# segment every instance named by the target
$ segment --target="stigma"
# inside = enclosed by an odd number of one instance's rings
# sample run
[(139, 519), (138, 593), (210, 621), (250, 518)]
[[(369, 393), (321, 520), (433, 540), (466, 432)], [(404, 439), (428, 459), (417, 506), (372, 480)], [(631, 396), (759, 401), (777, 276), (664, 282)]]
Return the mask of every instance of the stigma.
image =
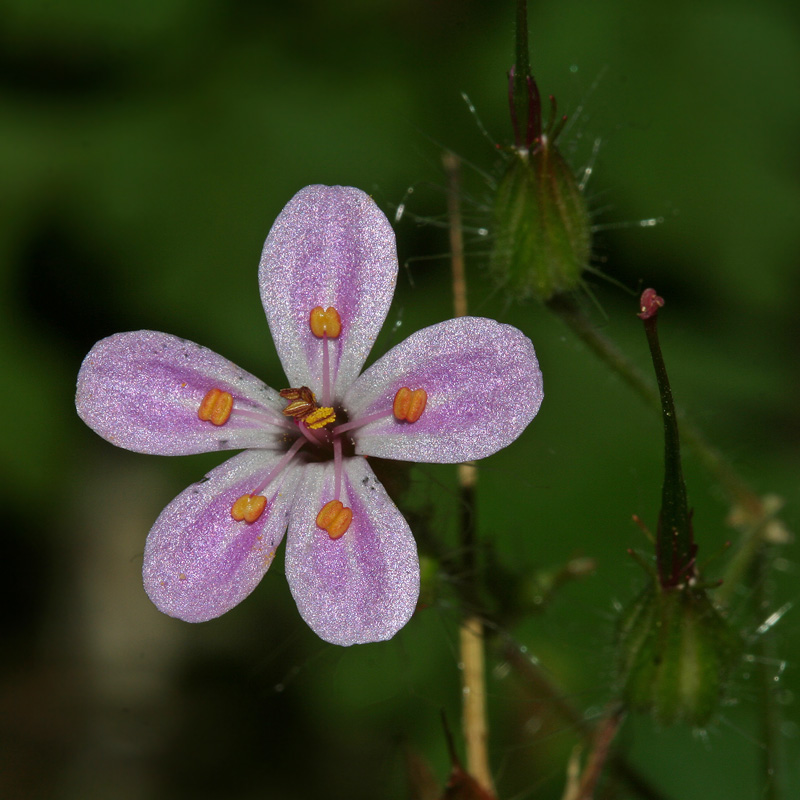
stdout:
[(267, 500), (265, 496), (256, 494), (245, 494), (238, 498), (234, 503), (231, 509), (231, 515), (235, 521), (244, 521), (248, 523), (252, 523), (258, 520), (266, 508)]
[(311, 310), (309, 317), (309, 325), (313, 335), (320, 339), (326, 336), (329, 338), (337, 338), (341, 332), (341, 318), (335, 307), (329, 307), (323, 310), (322, 306), (317, 306)]
[(203, 421), (208, 421), (217, 426), (222, 426), (227, 422), (231, 414), (233, 406), (233, 398), (231, 394), (217, 388), (213, 388), (207, 392), (202, 401), (198, 410), (198, 418)]
[(397, 420), (412, 423), (416, 422), (421, 416), (427, 404), (427, 394), (425, 390), (421, 388), (412, 391), (407, 387), (403, 387), (396, 392), (393, 404), (392, 413)]
[(342, 502), (338, 500), (331, 500), (323, 506), (316, 518), (316, 523), (318, 527), (326, 531), (331, 539), (335, 540), (341, 537), (349, 528), (353, 515), (352, 509), (343, 506)]

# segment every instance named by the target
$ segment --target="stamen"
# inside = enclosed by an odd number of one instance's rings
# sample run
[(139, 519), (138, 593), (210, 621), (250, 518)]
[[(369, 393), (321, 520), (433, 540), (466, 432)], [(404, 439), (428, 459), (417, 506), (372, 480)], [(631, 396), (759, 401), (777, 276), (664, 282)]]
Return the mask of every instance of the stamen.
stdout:
[(413, 391), (407, 387), (403, 387), (396, 393), (393, 404), (393, 413), (396, 419), (413, 423), (419, 419), (425, 409), (427, 401), (427, 394), (425, 390), (420, 388)]
[(336, 308), (330, 307), (324, 310), (321, 306), (317, 306), (310, 311), (309, 324), (312, 332), (317, 338), (321, 338), (326, 335), (330, 338), (336, 338), (340, 335), (341, 329), (341, 318)]
[(303, 386), (297, 389), (292, 388), (281, 390), (279, 393), (282, 398), (290, 401), (282, 413), (287, 416), (300, 420), (304, 419), (317, 408), (313, 392), (307, 386)]
[(292, 431), (294, 427), (290, 421), (279, 414), (267, 408), (263, 407), (258, 410), (246, 410), (238, 407), (233, 410), (232, 415), (236, 420), (248, 420), (259, 424), (259, 426), (266, 424), (272, 425)]
[(297, 453), (306, 443), (304, 439), (298, 438), (261, 483), (254, 491), (241, 496), (234, 503), (231, 509), (231, 516), (237, 521), (255, 522), (261, 515), (266, 507), (267, 499), (260, 494), (283, 470)]
[(353, 513), (351, 509), (346, 507), (338, 500), (331, 500), (323, 506), (317, 516), (316, 521), (317, 526), (326, 531), (332, 540), (338, 539), (347, 531), (352, 521)]
[(390, 410), (388, 411), (383, 411), (361, 417), (343, 424), (339, 425), (332, 429), (332, 434), (336, 436), (353, 429), (358, 428), (373, 422), (393, 416), (393, 412)]
[(207, 392), (202, 401), (198, 410), (198, 418), (203, 421), (209, 421), (216, 426), (222, 426), (227, 422), (231, 414), (233, 407), (233, 398), (231, 394), (217, 388), (213, 388)]
[(320, 407), (304, 418), (306, 426), (312, 430), (316, 430), (334, 422), (336, 418), (333, 407)]
[(339, 499), (341, 490), (342, 476), (342, 441), (340, 437), (335, 437), (333, 441), (334, 464), (335, 482), (335, 499)]
[(267, 499), (263, 495), (253, 494), (245, 494), (238, 498), (234, 503), (231, 509), (231, 515), (235, 521), (240, 521), (244, 520), (248, 523), (252, 523), (259, 519), (266, 507)]
[(323, 405), (329, 405), (331, 401), (330, 386), (330, 358), (328, 337), (326, 333), (322, 338), (323, 352), (323, 377), (322, 400)]

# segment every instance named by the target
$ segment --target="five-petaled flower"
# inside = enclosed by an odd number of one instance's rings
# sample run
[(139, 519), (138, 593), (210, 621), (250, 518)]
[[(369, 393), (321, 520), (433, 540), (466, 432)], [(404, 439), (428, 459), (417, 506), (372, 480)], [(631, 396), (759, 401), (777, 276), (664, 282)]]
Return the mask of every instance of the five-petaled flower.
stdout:
[(389, 309), (399, 268), (392, 226), (368, 195), (354, 188), (311, 186), (300, 191), (277, 218), (265, 244), (259, 270), (260, 290), (269, 325), (291, 388), (277, 392), (207, 348), (164, 333), (144, 331), (117, 334), (95, 344), (80, 369), (76, 400), (78, 413), (90, 427), (114, 444), (137, 452), (172, 455), (227, 449), (243, 450), (184, 491), (162, 511), (149, 534), (144, 553), (144, 587), (155, 605), (166, 614), (194, 623), (218, 617), (242, 601), (262, 579), (288, 526), (285, 566), (289, 585), (302, 617), (323, 640), (343, 645), (389, 639), (408, 621), (419, 594), (419, 564), (411, 529), (372, 471), (365, 456), (421, 462), (455, 463), (486, 457), (515, 440), (537, 413), (543, 397), (541, 375), (531, 341), (515, 328), (483, 318), (462, 317), (418, 331), (359, 374)]

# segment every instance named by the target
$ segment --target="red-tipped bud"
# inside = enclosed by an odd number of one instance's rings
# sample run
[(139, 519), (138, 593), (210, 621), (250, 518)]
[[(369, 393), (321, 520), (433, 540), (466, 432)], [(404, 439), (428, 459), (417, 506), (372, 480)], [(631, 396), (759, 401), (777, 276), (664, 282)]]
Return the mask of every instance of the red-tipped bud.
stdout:
[(642, 293), (640, 301), (640, 312), (636, 315), (644, 320), (649, 319), (656, 315), (658, 311), (665, 303), (664, 299), (657, 294), (656, 290), (649, 288)]

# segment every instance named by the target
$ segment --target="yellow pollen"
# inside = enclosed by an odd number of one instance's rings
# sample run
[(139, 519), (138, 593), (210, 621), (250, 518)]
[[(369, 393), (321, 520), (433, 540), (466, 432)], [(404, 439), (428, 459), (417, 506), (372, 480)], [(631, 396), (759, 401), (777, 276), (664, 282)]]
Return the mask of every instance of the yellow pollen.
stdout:
[(267, 501), (263, 495), (245, 494), (238, 498), (234, 503), (231, 509), (231, 515), (235, 521), (240, 521), (244, 520), (248, 523), (252, 523), (259, 519), (265, 509)]
[(319, 429), (336, 421), (336, 417), (333, 408), (327, 407), (321, 407), (307, 415), (304, 419), (306, 426), (311, 429)]
[(336, 338), (340, 335), (341, 329), (341, 318), (336, 308), (330, 307), (324, 310), (321, 306), (317, 306), (310, 311), (309, 324), (312, 332), (317, 338), (321, 338), (326, 335), (329, 338)]
[(231, 414), (233, 406), (233, 398), (231, 394), (217, 388), (213, 388), (207, 392), (202, 401), (198, 410), (198, 419), (205, 421), (209, 421), (218, 426), (224, 425), (228, 420)]
[(402, 387), (396, 394), (393, 403), (393, 413), (396, 419), (413, 423), (419, 419), (425, 409), (427, 401), (427, 394), (425, 390), (420, 388), (413, 391), (406, 387)]
[(347, 531), (352, 521), (353, 513), (351, 509), (346, 507), (338, 500), (331, 500), (323, 506), (317, 516), (316, 521), (317, 526), (326, 531), (332, 540), (338, 539)]

